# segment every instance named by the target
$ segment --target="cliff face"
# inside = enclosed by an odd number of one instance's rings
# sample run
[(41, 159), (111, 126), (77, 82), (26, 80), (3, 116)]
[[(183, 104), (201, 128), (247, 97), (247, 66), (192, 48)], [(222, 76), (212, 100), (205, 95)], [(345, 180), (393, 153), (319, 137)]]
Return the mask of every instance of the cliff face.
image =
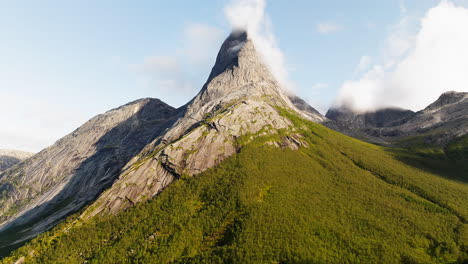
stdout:
[[(264, 64), (255, 50), (254, 45), (245, 32), (234, 32), (226, 40), (222, 46), (207, 82), (197, 96), (190, 102), (182, 108), (183, 113), (177, 121), (171, 126), (165, 134), (150, 144), (136, 157), (129, 162), (115, 184), (100, 196), (94, 205), (84, 213), (87, 217), (102, 213), (115, 213), (136, 203), (154, 196), (170, 183), (182, 175), (193, 175), (214, 166), (237, 151), (237, 140), (244, 135), (267, 134), (273, 134), (279, 129), (291, 127), (292, 123), (278, 113), (278, 108), (293, 109), (309, 119), (316, 121), (326, 119), (317, 112), (309, 112), (298, 109), (282, 91), (280, 86)], [(294, 148), (301, 141), (290, 138), (286, 144)]]
[(32, 156), (34, 154), (32, 153), (14, 150), (0, 150), (0, 173), (19, 163)]
[(149, 142), (162, 133), (171, 117), (177, 113), (175, 109), (158, 100), (152, 99), (142, 99), (95, 117), (73, 132), (24, 162), (6, 171), (0, 175), (0, 187), (3, 191), (0, 196), (0, 236), (13, 228), (17, 234), (12, 241), (3, 241), (7, 236), (3, 235), (0, 246), (6, 246), (29, 238), (51, 227), (65, 216), (78, 210), (95, 199), (98, 194), (111, 185), (120, 172), (121, 168)]

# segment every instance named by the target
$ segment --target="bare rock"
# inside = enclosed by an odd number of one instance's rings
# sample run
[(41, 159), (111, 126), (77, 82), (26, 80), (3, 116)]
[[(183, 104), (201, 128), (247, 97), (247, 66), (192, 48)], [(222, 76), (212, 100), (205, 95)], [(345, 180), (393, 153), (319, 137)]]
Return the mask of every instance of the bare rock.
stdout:
[(0, 173), (21, 162), (32, 156), (34, 154), (28, 152), (13, 150), (0, 150)]
[(111, 186), (115, 179), (120, 173), (122, 167), (145, 146), (163, 132), (171, 118), (178, 113), (175, 109), (156, 99), (143, 99), (128, 104), (95, 117), (73, 132), (24, 162), (6, 171), (0, 175), (0, 189), (3, 190), (0, 196), (0, 237), (12, 227), (16, 228), (16, 237), (12, 240), (0, 240), (0, 248), (26, 240), (46, 230), (71, 213), (75, 212), (95, 199), (102, 191)]

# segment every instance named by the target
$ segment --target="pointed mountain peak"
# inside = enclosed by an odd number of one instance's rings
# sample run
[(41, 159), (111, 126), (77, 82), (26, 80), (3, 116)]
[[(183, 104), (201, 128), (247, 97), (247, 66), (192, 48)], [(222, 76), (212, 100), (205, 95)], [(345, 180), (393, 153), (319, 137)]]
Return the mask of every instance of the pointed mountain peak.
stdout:
[(216, 62), (209, 77), (209, 81), (215, 77), (223, 72), (227, 69), (234, 66), (238, 66), (238, 55), (243, 46), (245, 45), (248, 40), (246, 31), (233, 31), (229, 36), (224, 42), (221, 47), (217, 57)]
[[(234, 71), (237, 67), (243, 70), (235, 72), (241, 75), (247, 72), (252, 73), (246, 78), (259, 77), (263, 79), (275, 80), (269, 70), (264, 63), (264, 62), (260, 55), (257, 51), (253, 40), (249, 38), (248, 33), (243, 30), (236, 30), (231, 33), (223, 43), (218, 53), (215, 64), (213, 67), (208, 79), (207, 83), (223, 73), (230, 70)], [(279, 85), (275, 81), (275, 85)]]
[(223, 43), (218, 53), (215, 64), (206, 83), (200, 92), (187, 106), (188, 109), (185, 115), (204, 115), (216, 107), (241, 101), (263, 101), (267, 100), (270, 105), (293, 109), (306, 118), (310, 119), (317, 122), (321, 122), (325, 120), (323, 116), (311, 107), (308, 110), (302, 109), (305, 105), (298, 100), (292, 100), (293, 96), (290, 96), (285, 93), (280, 84), (265, 63), (261, 55), (257, 50), (254, 42), (245, 30), (238, 30), (232, 32)]
[(248, 36), (247, 31), (233, 31), (224, 42), (219, 50), (215, 64), (207, 81), (199, 93), (187, 106), (188, 109), (185, 115), (204, 115), (216, 106), (219, 107), (223, 105), (244, 100), (263, 100), (267, 96), (272, 104), (284, 107), (289, 106), (288, 100), (282, 92), (279, 84), (266, 66), (256, 50), (253, 42)]

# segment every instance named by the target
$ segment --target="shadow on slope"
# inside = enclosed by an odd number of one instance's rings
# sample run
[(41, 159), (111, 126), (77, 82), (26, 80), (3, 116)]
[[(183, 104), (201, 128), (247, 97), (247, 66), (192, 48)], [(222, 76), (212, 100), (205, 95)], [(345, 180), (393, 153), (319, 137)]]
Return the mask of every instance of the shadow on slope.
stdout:
[(409, 165), (441, 176), (448, 179), (466, 183), (468, 183), (468, 134), (451, 141), (445, 148), (424, 142), (424, 136), (419, 136), (408, 138), (400, 142), (399, 146), (404, 148), (388, 148), (387, 150), (394, 155), (395, 158)]
[(53, 227), (67, 216), (78, 211), (97, 198), (98, 195), (113, 184), (125, 165), (149, 143), (161, 135), (164, 130), (175, 122), (181, 110), (175, 109), (156, 99), (143, 99), (148, 101), (141, 109), (130, 118), (112, 129), (98, 140), (95, 144), (96, 152), (82, 163), (74, 172), (70, 179), (60, 192), (49, 201), (28, 211), (3, 228), (0, 232), (0, 257), (5, 255), (22, 245), (37, 235)]
[[(81, 221), (71, 218), (51, 231), (42, 235), (4, 261), (8, 263), (23, 257), (30, 263), (127, 263), (151, 263), (157, 260), (161, 263), (463, 263), (467, 258), (466, 222), (468, 186), (430, 174), (396, 160), (382, 148), (347, 137), (316, 124), (301, 120), (285, 112), (295, 124), (295, 131), (282, 130), (275, 134), (256, 137), (246, 136), (239, 138), (240, 151), (217, 166), (194, 177), (182, 177), (153, 199), (139, 204), (115, 216), (105, 216), (86, 221)], [(283, 137), (299, 133), (306, 145), (296, 150), (271, 146), (268, 142), (280, 142)]]

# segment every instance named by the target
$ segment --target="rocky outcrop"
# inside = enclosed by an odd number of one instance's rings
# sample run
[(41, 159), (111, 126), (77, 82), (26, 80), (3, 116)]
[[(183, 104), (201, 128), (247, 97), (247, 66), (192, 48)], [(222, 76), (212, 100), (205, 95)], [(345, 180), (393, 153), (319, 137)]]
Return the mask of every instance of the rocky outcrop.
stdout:
[(426, 108), (418, 112), (407, 122), (406, 122), (397, 128), (406, 135), (423, 135), (426, 143), (444, 146), (454, 138), (464, 135), (468, 133), (468, 93), (464, 92), (455, 92), (451, 91), (443, 94), (433, 103)]
[(0, 150), (0, 173), (19, 163), (32, 156), (34, 154), (28, 152), (13, 150)]
[[(96, 202), (84, 213), (84, 217), (91, 217), (97, 214), (113, 214), (136, 203), (152, 197), (173, 181), (182, 175), (194, 175), (214, 166), (226, 158), (238, 151), (238, 140), (246, 135), (264, 135), (276, 133), (277, 129), (292, 127), (291, 121), (279, 114), (278, 108), (293, 109), (312, 120), (321, 120), (326, 119), (317, 112), (308, 112), (297, 109), (282, 91), (279, 85), (255, 50), (254, 43), (250, 40), (245, 32), (234, 32), (226, 40), (222, 46), (207, 82), (197, 96), (180, 110), (184, 112), (177, 121), (170, 127), (166, 133), (152, 142), (136, 157), (127, 164), (116, 182), (98, 198)], [(297, 144), (290, 138), (291, 146)]]
[(326, 125), (341, 132), (367, 141), (390, 144), (410, 136), (424, 136), (424, 143), (444, 146), (453, 139), (468, 133), (468, 93), (451, 91), (443, 94), (433, 103), (424, 109), (415, 113), (409, 110), (397, 109), (383, 109), (372, 112), (362, 113), (356, 113), (349, 109), (345, 108), (338, 108), (330, 109), (325, 116), (331, 121), (326, 122)]
[[(156, 99), (143, 99), (128, 104), (95, 117), (73, 132), (24, 162), (8, 170), (0, 175), (0, 187), (2, 191), (0, 197), (0, 247), (8, 246), (25, 240), (51, 227), (68, 214), (75, 212), (94, 200), (102, 191), (111, 186), (125, 164), (138, 153), (150, 142), (161, 134), (166, 127), (170, 126), (171, 120), (178, 113), (175, 109)], [(15, 234), (4, 235), (14, 230)]]

